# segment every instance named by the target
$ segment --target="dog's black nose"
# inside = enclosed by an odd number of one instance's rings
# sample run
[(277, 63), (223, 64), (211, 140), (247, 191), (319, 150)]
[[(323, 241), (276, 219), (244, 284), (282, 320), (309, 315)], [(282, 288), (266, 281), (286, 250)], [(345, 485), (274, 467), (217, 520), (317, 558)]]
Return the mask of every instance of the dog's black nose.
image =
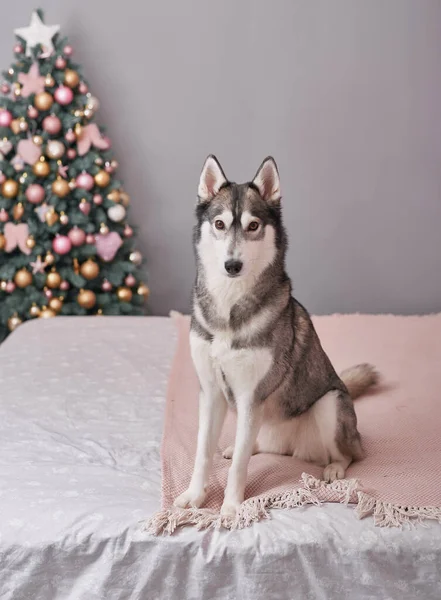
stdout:
[(239, 274), (242, 268), (243, 264), (240, 260), (230, 259), (225, 262), (225, 268), (228, 274), (232, 276), (235, 276)]

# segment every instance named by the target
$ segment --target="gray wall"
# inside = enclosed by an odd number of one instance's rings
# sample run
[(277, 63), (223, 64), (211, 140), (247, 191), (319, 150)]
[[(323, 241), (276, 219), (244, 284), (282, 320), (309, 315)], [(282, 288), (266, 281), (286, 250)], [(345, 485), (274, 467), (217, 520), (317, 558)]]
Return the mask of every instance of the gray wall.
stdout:
[[(199, 172), (206, 154), (215, 152), (232, 180), (250, 179), (264, 155), (274, 154), (282, 176), (286, 223), (290, 236), (289, 269), (298, 298), (314, 313), (357, 311), (413, 313), (441, 310), (441, 4), (440, 0), (222, 0), (124, 0), (45, 0), (46, 22), (59, 24), (72, 43), (94, 93), (101, 99), (100, 121), (108, 126), (127, 189), (133, 196), (132, 220), (141, 226), (140, 247), (148, 259), (153, 313), (165, 315), (170, 308), (187, 310), (194, 271), (191, 244), (192, 215)], [(26, 25), (36, 0), (20, 0), (3, 9), (0, 27), (0, 65), (7, 67), (12, 59), (13, 28)]]

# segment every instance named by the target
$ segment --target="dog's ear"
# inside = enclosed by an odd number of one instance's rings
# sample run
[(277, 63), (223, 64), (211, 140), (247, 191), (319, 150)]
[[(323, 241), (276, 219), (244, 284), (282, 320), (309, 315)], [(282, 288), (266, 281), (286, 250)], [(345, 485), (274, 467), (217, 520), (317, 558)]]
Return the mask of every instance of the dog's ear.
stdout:
[(262, 163), (257, 172), (252, 182), (258, 189), (263, 199), (270, 204), (279, 204), (281, 197), (280, 182), (278, 170), (275, 160), (271, 157), (267, 157)]
[(217, 194), (222, 186), (227, 183), (227, 180), (220, 164), (214, 155), (209, 155), (205, 161), (201, 174), (198, 189), (198, 193), (199, 201), (203, 203), (208, 202)]

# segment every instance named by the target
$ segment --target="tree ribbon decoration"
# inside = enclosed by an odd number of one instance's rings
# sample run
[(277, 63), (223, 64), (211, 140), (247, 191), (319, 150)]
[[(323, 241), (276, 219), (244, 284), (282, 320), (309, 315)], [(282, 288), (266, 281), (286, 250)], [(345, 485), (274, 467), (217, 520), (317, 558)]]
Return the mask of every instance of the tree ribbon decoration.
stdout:
[(26, 242), (29, 234), (28, 225), (25, 223), (13, 224), (15, 223), (7, 222), (4, 228), (4, 234), (6, 242), (5, 249), (6, 252), (11, 252), (18, 246), (23, 253), (27, 255), (31, 254), (31, 249), (27, 247)]
[(101, 135), (98, 126), (94, 123), (82, 127), (82, 131), (77, 143), (78, 153), (81, 156), (85, 155), (90, 149), (92, 145), (97, 148), (102, 150), (106, 150), (110, 147), (108, 141)]

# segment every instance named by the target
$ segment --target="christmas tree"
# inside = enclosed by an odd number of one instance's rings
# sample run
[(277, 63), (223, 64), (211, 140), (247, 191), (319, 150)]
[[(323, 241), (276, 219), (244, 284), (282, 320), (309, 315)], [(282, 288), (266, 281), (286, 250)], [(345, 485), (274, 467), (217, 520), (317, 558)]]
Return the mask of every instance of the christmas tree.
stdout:
[(17, 42), (14, 47), (15, 61), (4, 75), (0, 99), (0, 340), (25, 320), (63, 315), (141, 315), (149, 289), (140, 280), (141, 253), (134, 248), (134, 231), (125, 220), (130, 198), (114, 174), (118, 166), (111, 153), (111, 143), (94, 121), (100, 102), (91, 93), (78, 65), (72, 61), (73, 50), (66, 40), (58, 38), (59, 26), (46, 26), (43, 21), (43, 13), (39, 10), (33, 13), (30, 26), (15, 30)]

